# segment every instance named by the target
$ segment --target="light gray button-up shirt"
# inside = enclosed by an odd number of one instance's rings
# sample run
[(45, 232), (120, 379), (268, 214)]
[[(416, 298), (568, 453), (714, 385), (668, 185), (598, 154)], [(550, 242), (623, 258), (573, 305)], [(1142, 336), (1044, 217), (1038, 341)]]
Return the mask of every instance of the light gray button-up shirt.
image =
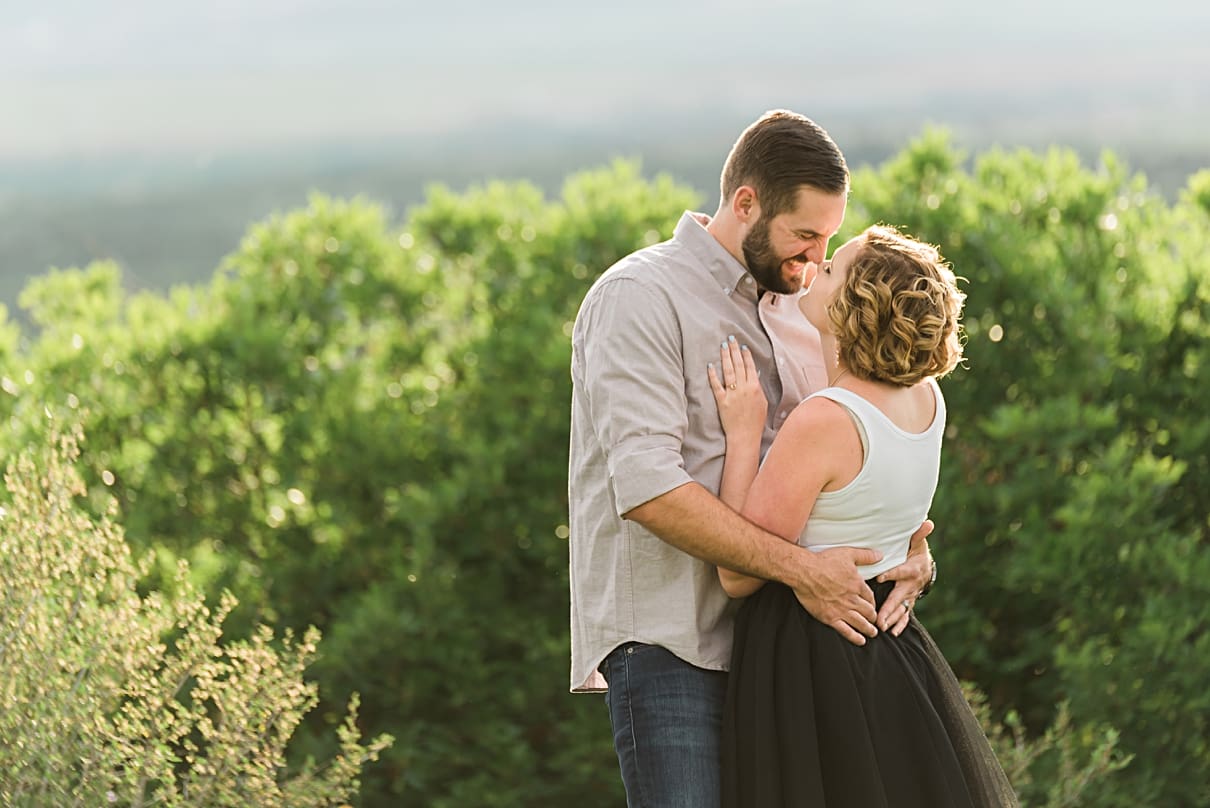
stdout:
[(569, 475), (572, 691), (598, 691), (606, 686), (596, 667), (612, 649), (629, 640), (661, 645), (688, 663), (707, 669), (726, 670), (730, 659), (734, 606), (719, 583), (714, 566), (672, 546), (621, 514), (693, 480), (717, 494), (723, 468), (725, 437), (707, 377), (707, 363), (718, 363), (720, 343), (731, 335), (751, 349), (769, 405), (762, 457), (779, 426), (804, 397), (827, 385), (818, 335), (798, 309), (798, 295), (761, 294), (747, 270), (687, 211), (678, 224), (672, 239), (624, 257), (597, 280), (584, 299), (573, 330), (572, 376), (573, 384)]

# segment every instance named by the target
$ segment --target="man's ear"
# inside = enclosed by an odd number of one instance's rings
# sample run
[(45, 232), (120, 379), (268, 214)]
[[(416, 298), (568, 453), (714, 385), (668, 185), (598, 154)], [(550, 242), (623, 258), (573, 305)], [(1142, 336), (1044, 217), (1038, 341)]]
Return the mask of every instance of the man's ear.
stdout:
[(737, 189), (731, 200), (731, 211), (736, 220), (742, 224), (751, 225), (760, 217), (760, 206), (755, 189), (750, 186), (744, 185)]

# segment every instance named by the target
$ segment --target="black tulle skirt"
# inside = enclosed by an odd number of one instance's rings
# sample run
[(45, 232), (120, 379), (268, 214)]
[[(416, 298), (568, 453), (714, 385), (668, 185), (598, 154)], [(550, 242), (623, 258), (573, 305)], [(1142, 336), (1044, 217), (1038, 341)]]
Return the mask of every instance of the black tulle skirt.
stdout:
[[(882, 633), (859, 648), (808, 614), (785, 585), (770, 583), (746, 600), (738, 614), (724, 720), (722, 783), (724, 808), (923, 808), (1016, 806), (1017, 800), (951, 670), (932, 639), (914, 617), (898, 638)], [(871, 582), (879, 606), (893, 586)]]

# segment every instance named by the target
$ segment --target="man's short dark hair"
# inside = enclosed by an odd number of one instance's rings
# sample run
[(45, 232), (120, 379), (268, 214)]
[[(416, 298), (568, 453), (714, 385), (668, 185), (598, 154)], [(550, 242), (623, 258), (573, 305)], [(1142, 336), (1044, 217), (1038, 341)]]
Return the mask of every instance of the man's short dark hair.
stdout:
[(722, 202), (726, 204), (740, 187), (747, 185), (755, 189), (763, 216), (775, 216), (793, 208), (800, 188), (806, 186), (828, 193), (836, 194), (847, 193), (849, 185), (849, 174), (843, 154), (825, 130), (806, 117), (786, 110), (775, 110), (766, 113), (742, 132), (727, 158), (721, 177)]

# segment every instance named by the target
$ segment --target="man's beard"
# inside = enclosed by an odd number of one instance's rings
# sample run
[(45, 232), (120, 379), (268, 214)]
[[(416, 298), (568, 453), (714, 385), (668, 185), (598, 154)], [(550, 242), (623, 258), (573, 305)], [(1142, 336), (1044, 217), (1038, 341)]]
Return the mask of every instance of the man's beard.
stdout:
[(801, 290), (801, 283), (796, 284), (783, 277), (782, 267), (785, 260), (777, 255), (772, 247), (768, 225), (769, 217), (762, 216), (743, 240), (742, 248), (748, 270), (760, 287), (769, 291), (782, 294), (793, 294)]

